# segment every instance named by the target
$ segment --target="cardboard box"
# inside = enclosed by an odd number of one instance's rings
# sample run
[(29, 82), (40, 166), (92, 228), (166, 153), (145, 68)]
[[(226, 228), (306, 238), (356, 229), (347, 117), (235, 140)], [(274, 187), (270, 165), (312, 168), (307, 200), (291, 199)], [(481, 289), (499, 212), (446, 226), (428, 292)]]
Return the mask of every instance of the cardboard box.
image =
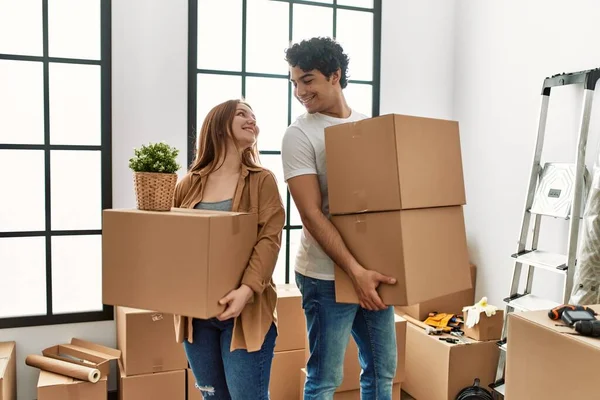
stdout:
[[(463, 331), (466, 336), (475, 340), (482, 341), (500, 340), (502, 335), (502, 331), (504, 319), (504, 311), (500, 310), (497, 310), (495, 315), (488, 317), (485, 313), (481, 313), (479, 321), (473, 328), (469, 328), (464, 324)], [(467, 317), (467, 313), (465, 313), (464, 318), (466, 322)]]
[(202, 395), (200, 391), (196, 386), (196, 382), (195, 378), (191, 369), (187, 369), (187, 400), (204, 400)]
[(42, 353), (44, 356), (88, 367), (92, 366), (101, 372), (101, 377), (105, 377), (109, 375), (110, 369), (110, 361), (120, 359), (121, 351), (103, 346), (98, 344), (79, 339), (73, 338), (70, 344), (64, 344), (52, 346), (43, 350)]
[(302, 306), (302, 299), (300, 291), (295, 285), (288, 284), (286, 285), (277, 285), (277, 293), (278, 297), (276, 311), (277, 309), (278, 327), (278, 335), (276, 343), (275, 352), (287, 351), (304, 349), (307, 333), (306, 324), (306, 320)]
[(472, 288), (460, 291), (410, 306), (395, 306), (396, 310), (401, 313), (406, 314), (423, 322), (432, 312), (449, 313), (459, 315), (463, 314), (462, 309), (466, 306), (471, 305), (475, 303), (476, 271), (475, 265), (471, 264), (470, 268)]
[(120, 375), (119, 384), (119, 400), (151, 400), (153, 399), (186, 400), (186, 370), (173, 371), (131, 376), (125, 376), (121, 362), (119, 362), (119, 371)]
[(116, 307), (117, 339), (118, 347), (122, 354), (122, 361), (125, 375), (130, 376), (177, 370), (184, 370), (189, 366), (183, 345), (176, 342), (173, 329), (174, 323), (173, 315), (122, 307)]
[(103, 377), (96, 383), (77, 380), (72, 378), (42, 370), (40, 372), (37, 387), (37, 400), (68, 400), (75, 399), (96, 400), (107, 400), (108, 393), (107, 390), (107, 377)]
[(330, 213), (334, 215), (460, 205), (466, 204), (461, 151), (458, 122), (436, 119), (391, 114), (359, 121), (332, 126), (325, 129), (325, 140)]
[[(472, 288), (470, 275), (463, 210), (461, 206), (336, 216), (332, 217), (332, 221), (357, 261), (366, 268), (396, 278), (397, 282), (393, 285), (383, 284), (379, 286), (378, 292), (385, 304), (403, 306), (412, 305), (464, 290)], [(335, 272), (336, 301), (343, 303), (358, 303), (358, 298), (348, 275), (336, 265)]]
[[(358, 356), (358, 348), (355, 341), (351, 335), (345, 354), (343, 365), (343, 380), (341, 384), (335, 392), (343, 392), (355, 390), (360, 388), (360, 377), (362, 370)], [(394, 378), (394, 383), (399, 383), (405, 381), (406, 371), (405, 355), (406, 353), (406, 331), (408, 323), (403, 317), (395, 314), (396, 339), (397, 347), (397, 365), (396, 374)], [(305, 350), (305, 361), (307, 361), (310, 355), (308, 344)]]
[(17, 387), (16, 380), (16, 342), (2, 342), (0, 345), (0, 400), (16, 400)]
[[(456, 338), (450, 335), (427, 335), (421, 327), (408, 323), (407, 328), (406, 361), (406, 379), (403, 385), (403, 390), (418, 400), (455, 400), (456, 396), (464, 387), (471, 386), (476, 378), (480, 378), (480, 385), (485, 388), (494, 381), (499, 355), (499, 349), (495, 341), (481, 342), (473, 341), (469, 344), (452, 344), (439, 340), (440, 337)], [(534, 397), (540, 399), (544, 397)]]
[(104, 210), (103, 215), (102, 255), (103, 259), (103, 303), (206, 319), (216, 316), (224, 310), (224, 306), (218, 304), (219, 300), (239, 285), (257, 238), (257, 215), (240, 213), (199, 210), (173, 209), (168, 212), (157, 212), (134, 210)]
[(298, 398), (301, 392), (300, 381), (299, 377), (301, 369), (305, 367), (305, 349), (289, 351), (276, 352), (273, 359), (270, 378), (270, 385), (269, 387), (271, 400), (285, 400)]
[[(549, 319), (545, 310), (517, 313), (510, 313), (508, 319), (508, 349), (507, 356), (505, 398), (512, 400), (542, 399), (546, 400), (571, 399), (585, 399), (598, 397), (598, 375), (597, 366), (600, 359), (600, 339), (573, 335), (574, 329), (556, 326), (557, 322)], [(600, 312), (600, 305), (591, 305), (596, 312)]]
[[(360, 393), (360, 389), (351, 390), (340, 392), (335, 392), (333, 396), (334, 400), (361, 400)], [(303, 395), (306, 378), (306, 370), (304, 367), (300, 372), (300, 388), (301, 388), (299, 397), (297, 397), (299, 400), (303, 400)], [(401, 383), (394, 383), (392, 390), (392, 400), (401, 400), (402, 397), (401, 392)]]

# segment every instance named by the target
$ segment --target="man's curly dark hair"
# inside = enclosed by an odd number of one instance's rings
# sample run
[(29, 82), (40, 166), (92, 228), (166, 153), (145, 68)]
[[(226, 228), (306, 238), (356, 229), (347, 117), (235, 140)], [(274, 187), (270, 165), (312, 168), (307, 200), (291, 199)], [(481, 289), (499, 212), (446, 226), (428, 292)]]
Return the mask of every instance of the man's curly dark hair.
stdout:
[(286, 56), (286, 60), (290, 66), (294, 67), (298, 66), (304, 71), (309, 71), (315, 69), (319, 71), (329, 79), (333, 73), (339, 69), (341, 70), (340, 84), (343, 90), (347, 85), (348, 81), (347, 70), (348, 70), (349, 58), (344, 52), (342, 46), (333, 39), (326, 37), (315, 37), (293, 45), (285, 51)]

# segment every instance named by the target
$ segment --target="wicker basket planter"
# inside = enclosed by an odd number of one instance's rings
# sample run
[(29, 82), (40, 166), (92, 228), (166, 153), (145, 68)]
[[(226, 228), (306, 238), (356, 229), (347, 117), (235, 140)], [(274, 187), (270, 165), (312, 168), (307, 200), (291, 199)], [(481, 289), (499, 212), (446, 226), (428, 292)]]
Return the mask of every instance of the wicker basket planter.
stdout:
[(173, 200), (177, 179), (177, 175), (173, 173), (134, 172), (134, 186), (137, 208), (141, 210), (156, 211), (169, 211), (173, 204)]
[(135, 155), (129, 161), (129, 167), (134, 173), (134, 189), (137, 205), (137, 209), (151, 211), (170, 211), (173, 205), (174, 195), (178, 177), (176, 173), (180, 166), (176, 160), (179, 150), (163, 142), (143, 145), (138, 149), (134, 149)]

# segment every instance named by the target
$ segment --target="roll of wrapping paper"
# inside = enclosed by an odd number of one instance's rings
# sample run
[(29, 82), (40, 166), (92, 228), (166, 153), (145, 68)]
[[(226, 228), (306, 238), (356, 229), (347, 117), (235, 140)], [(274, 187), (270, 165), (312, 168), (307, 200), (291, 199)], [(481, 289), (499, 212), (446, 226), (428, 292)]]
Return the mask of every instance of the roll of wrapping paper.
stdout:
[(70, 377), (84, 381), (88, 381), (94, 383), (98, 382), (101, 376), (100, 370), (93, 368), (84, 366), (39, 355), (28, 355), (26, 358), (25, 363), (30, 366), (46, 371)]

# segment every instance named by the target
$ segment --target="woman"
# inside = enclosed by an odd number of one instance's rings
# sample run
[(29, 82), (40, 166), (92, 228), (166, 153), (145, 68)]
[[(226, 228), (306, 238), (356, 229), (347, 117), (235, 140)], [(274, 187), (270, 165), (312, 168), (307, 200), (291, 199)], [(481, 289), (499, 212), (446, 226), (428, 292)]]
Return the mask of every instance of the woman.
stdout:
[(208, 113), (201, 130), (195, 159), (187, 175), (177, 184), (174, 202), (175, 207), (254, 213), (258, 214), (258, 234), (257, 241), (239, 287), (226, 295), (219, 303), (226, 306), (222, 314), (207, 320), (175, 316), (175, 328), (178, 342), (183, 344), (198, 387), (206, 399), (267, 400), (271, 365), (277, 333), (275, 307), (277, 298), (272, 276), (279, 253), (285, 217), (283, 205), (274, 176), (271, 172), (259, 166), (256, 142), (259, 131), (254, 114), (248, 104), (239, 100), (230, 100), (216, 106)]

